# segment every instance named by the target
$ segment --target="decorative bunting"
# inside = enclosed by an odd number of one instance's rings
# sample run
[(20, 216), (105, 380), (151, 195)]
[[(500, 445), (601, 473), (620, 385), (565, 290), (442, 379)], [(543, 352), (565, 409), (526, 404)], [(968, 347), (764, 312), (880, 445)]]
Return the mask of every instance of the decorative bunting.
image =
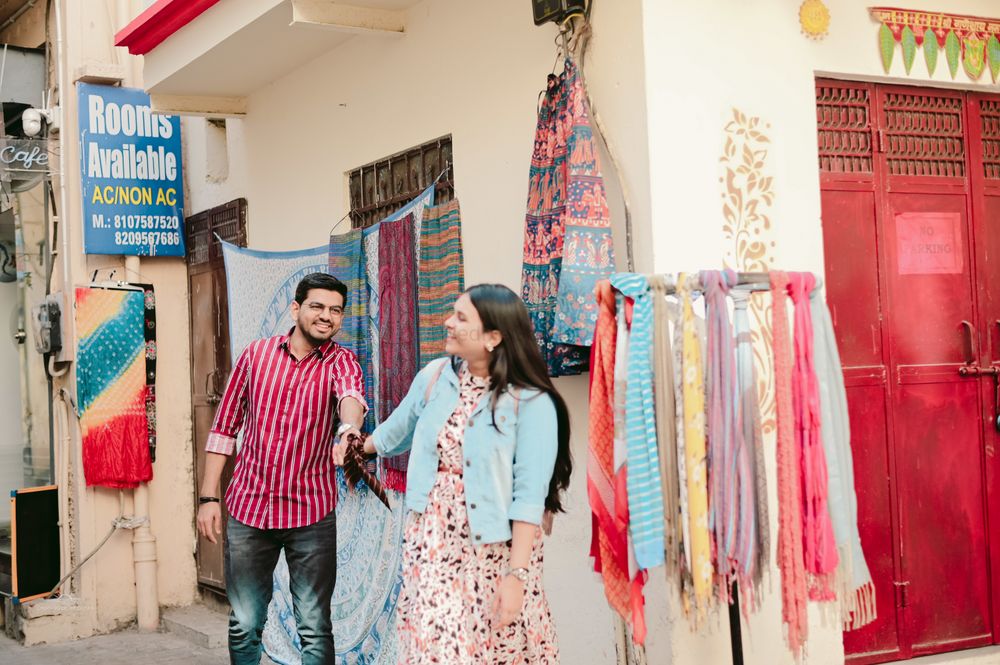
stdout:
[(996, 84), (1000, 70), (1000, 41), (995, 35), (991, 35), (986, 45), (987, 62), (989, 62), (992, 80)]
[(929, 75), (933, 77), (936, 68), (940, 47), (936, 36), (933, 30), (928, 28), (924, 34), (923, 43), (923, 48), (925, 60)]
[(907, 26), (903, 28), (901, 41), (904, 65), (906, 73), (909, 74), (912, 68), (916, 52), (916, 39), (911, 27)]
[(879, 45), (881, 60), (885, 72), (889, 73), (892, 63), (896, 44), (900, 44), (905, 72), (909, 75), (918, 49), (922, 47), (928, 73), (933, 77), (940, 51), (944, 50), (950, 74), (954, 80), (961, 64), (970, 79), (977, 82), (988, 65), (994, 82), (1000, 77), (1000, 20), (971, 16), (880, 7), (870, 8), (871, 17), (881, 23), (879, 30)]
[(948, 32), (945, 42), (945, 52), (951, 77), (953, 80), (956, 76), (961, 54), (961, 47), (959, 37), (953, 32)]

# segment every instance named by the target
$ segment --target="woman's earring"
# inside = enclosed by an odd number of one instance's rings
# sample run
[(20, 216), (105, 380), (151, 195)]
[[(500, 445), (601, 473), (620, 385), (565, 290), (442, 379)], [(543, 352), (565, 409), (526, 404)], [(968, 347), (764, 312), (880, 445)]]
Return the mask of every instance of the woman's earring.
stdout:
[(488, 353), (492, 353), (494, 349), (494, 346), (492, 345), (487, 344), (486, 347), (486, 349)]

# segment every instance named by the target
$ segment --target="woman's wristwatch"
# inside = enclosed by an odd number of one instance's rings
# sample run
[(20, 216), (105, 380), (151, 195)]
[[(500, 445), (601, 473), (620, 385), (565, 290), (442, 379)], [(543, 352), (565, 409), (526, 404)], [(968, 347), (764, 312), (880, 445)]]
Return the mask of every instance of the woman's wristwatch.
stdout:
[(516, 567), (514, 568), (510, 568), (506, 571), (506, 575), (512, 576), (514, 577), (523, 583), (527, 582), (529, 574), (529, 569), (524, 567)]

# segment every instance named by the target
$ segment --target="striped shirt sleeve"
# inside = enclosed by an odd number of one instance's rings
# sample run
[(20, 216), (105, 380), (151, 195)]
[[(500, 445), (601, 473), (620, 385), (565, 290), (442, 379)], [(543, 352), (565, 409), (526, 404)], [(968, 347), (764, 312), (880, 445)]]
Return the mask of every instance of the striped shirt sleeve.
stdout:
[(362, 406), (366, 414), (369, 409), (365, 398), (363, 373), (354, 353), (347, 349), (341, 348), (339, 355), (333, 366), (333, 389), (337, 399), (337, 405), (338, 413), (341, 402), (348, 397), (356, 399)]
[(215, 416), (206, 444), (206, 452), (228, 455), (232, 455), (235, 449), (236, 437), (242, 427), (248, 405), (249, 381), (250, 347), (248, 346), (240, 356), (230, 376)]

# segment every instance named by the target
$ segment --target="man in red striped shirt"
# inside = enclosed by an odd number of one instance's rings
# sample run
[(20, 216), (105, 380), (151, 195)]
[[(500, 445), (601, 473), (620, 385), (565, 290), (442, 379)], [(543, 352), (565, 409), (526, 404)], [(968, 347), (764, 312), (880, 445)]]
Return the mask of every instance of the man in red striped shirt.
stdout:
[[(282, 548), (285, 552), (304, 665), (333, 664), (335, 659), (330, 606), (336, 575), (336, 476), (332, 456), (335, 422), (339, 421), (338, 436), (358, 431), (366, 410), (362, 372), (355, 355), (331, 340), (342, 326), (347, 293), (346, 285), (328, 274), (312, 273), (298, 283), (291, 311), (295, 326), (288, 334), (254, 341), (241, 354), (231, 374), (206, 445), (206, 462), (197, 521), (199, 532), (214, 544), (221, 533), (220, 482), (227, 457), (236, 453), (235, 470), (224, 500), (230, 514), (225, 545), (225, 576), (230, 603), (229, 650), (233, 665), (258, 665), (261, 654), (261, 636), (272, 591), (272, 575)], [(242, 446), (236, 451), (237, 433), (243, 432)]]

